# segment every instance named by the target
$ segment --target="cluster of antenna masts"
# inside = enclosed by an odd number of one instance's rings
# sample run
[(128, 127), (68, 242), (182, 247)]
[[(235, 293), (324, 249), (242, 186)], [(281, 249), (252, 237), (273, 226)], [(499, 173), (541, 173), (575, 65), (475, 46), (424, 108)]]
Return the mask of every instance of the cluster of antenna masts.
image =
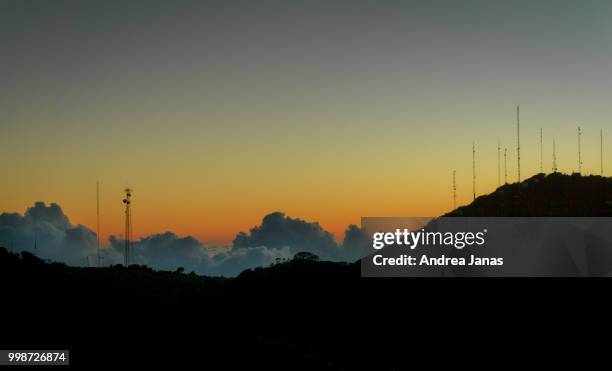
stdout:
[[(521, 184), (521, 166), (520, 123), (520, 108), (517, 104), (516, 111), (516, 145), (517, 157), (517, 184)], [(476, 143), (472, 141), (472, 186), (473, 200), (476, 200)], [(579, 125), (577, 129), (578, 174), (582, 174), (583, 161), (582, 160), (582, 130)], [(540, 173), (544, 173), (543, 130), (539, 127), (539, 169)], [(501, 153), (502, 149), (500, 141), (498, 139), (497, 148), (497, 180), (498, 186), (501, 186)], [(553, 135), (552, 142), (552, 173), (558, 172), (556, 149), (556, 140)], [(503, 164), (504, 184), (508, 184), (507, 153), (507, 148), (503, 147)], [(456, 209), (457, 195), (456, 170), (453, 170), (452, 190), (453, 198), (453, 209)], [(604, 175), (603, 156), (603, 129), (600, 129), (600, 175)]]
[[(132, 229), (131, 212), (131, 199), (133, 191), (129, 188), (124, 189), (125, 195), (123, 202), (125, 205), (125, 229), (124, 252), (124, 264), (127, 266), (134, 263), (132, 244), (133, 233)], [(96, 182), (96, 236), (97, 242), (96, 257), (96, 266), (101, 267), (104, 258), (101, 251), (100, 232), (100, 187), (99, 182)], [(38, 230), (35, 225), (34, 230), (33, 252), (35, 256), (38, 256), (38, 245), (37, 240)], [(88, 255), (85, 259), (86, 266), (90, 266), (90, 259)], [(14, 246), (14, 241), (11, 240), (10, 251), (13, 252)]]
[[(125, 227), (124, 234), (125, 232), (124, 247), (124, 265), (127, 266), (134, 263), (132, 240), (133, 234), (131, 216), (132, 189), (128, 188), (124, 189), (125, 195), (122, 201), (125, 206)], [(99, 182), (96, 182), (96, 228), (97, 244), (96, 259), (98, 268), (102, 266), (103, 257), (101, 249), (100, 234), (100, 200), (99, 202), (100, 189)], [(86, 257), (86, 263), (89, 267), (89, 257)], [(36, 238), (35, 240), (35, 249), (36, 247)]]

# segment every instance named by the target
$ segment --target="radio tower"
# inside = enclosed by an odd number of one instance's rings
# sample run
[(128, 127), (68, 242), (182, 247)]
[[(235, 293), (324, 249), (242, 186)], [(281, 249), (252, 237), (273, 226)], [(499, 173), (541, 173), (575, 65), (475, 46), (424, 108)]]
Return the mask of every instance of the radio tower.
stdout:
[(456, 208), (456, 201), (457, 197), (456, 192), (457, 189), (456, 184), (456, 172), (457, 171), (453, 170), (453, 185), (452, 183), (453, 189), (453, 210), (457, 209)]
[(124, 263), (126, 267), (130, 265), (131, 241), (132, 234), (131, 215), (131, 195), (132, 191), (129, 187), (124, 190), (126, 195), (122, 202), (126, 205), (125, 208), (125, 238), (124, 259)]
[(498, 187), (501, 185), (500, 180), (500, 170), (501, 172), (500, 165), (500, 149), (501, 151), (500, 144), (499, 140), (498, 138), (497, 155), (497, 161), (498, 179)]
[(517, 112), (516, 110), (517, 116), (517, 157), (518, 167), (517, 165), (518, 173), (518, 183), (520, 184), (521, 180), (521, 176), (520, 161), (521, 160), (520, 153), (520, 109), (518, 104), (517, 107)]
[(600, 173), (602, 177), (604, 172), (603, 169), (603, 129), (600, 129)]
[(581, 149), (581, 130), (579, 126), (578, 128), (578, 173), (581, 174), (582, 172), (582, 168)]
[(552, 169), (553, 173), (556, 173), (558, 169), (557, 170), (556, 152), (556, 148), (555, 139), (553, 136), (553, 165)]
[(475, 144), (473, 141), (473, 152), (472, 150), (473, 158), (473, 198), (475, 201), (476, 183), (476, 173), (475, 156), (476, 152), (475, 148)]
[(96, 235), (97, 233), (97, 266), (99, 267), (101, 266), (100, 245), (100, 225), (99, 198), (99, 183), (97, 180), (96, 185), (96, 204), (97, 230)]
[(506, 184), (508, 183), (507, 178), (507, 148), (504, 148), (504, 184)]
[(541, 173), (545, 172), (543, 170), (543, 132), (541, 127), (540, 130), (540, 173)]

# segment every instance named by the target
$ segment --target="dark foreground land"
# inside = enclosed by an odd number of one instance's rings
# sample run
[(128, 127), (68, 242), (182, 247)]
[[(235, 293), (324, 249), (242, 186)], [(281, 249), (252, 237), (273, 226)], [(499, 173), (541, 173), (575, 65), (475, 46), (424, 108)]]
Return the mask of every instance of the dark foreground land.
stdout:
[(3, 300), (2, 346), (6, 348), (41, 348), (70, 349), (74, 366), (161, 365), (181, 368), (193, 363), (199, 369), (234, 369), (239, 366), (260, 367), (267, 369), (369, 369), (437, 369), (441, 367), (478, 366), (482, 367), (513, 366), (528, 368), (567, 364), (577, 366), (597, 360), (609, 360), (607, 335), (610, 329), (609, 280), (539, 279), (360, 279), (357, 265), (297, 261), (246, 273), (235, 279), (212, 279), (167, 272), (155, 272), (138, 267), (122, 268), (76, 268), (45, 264), (26, 254), (23, 259), (2, 250), (0, 260)]
[[(609, 368), (612, 361), (609, 349), (612, 312), (609, 302), (612, 284), (609, 279), (361, 279), (359, 265), (296, 260), (266, 268), (246, 271), (235, 279), (212, 278), (173, 272), (157, 272), (145, 267), (77, 268), (45, 263), (27, 253), (17, 255), (0, 248), (0, 279), (2, 290), (2, 312), (1, 349), (71, 349), (71, 364), (84, 368), (105, 367), (160, 366), (164, 369), (319, 369), (332, 370), (355, 369), (378, 370), (418, 369), (458, 369), (466, 366), (493, 369), (512, 367), (520, 369), (583, 368)], [(605, 215), (609, 185), (591, 196), (599, 200), (597, 215)], [(567, 215), (565, 205), (552, 197), (547, 201), (559, 209), (547, 215)]]

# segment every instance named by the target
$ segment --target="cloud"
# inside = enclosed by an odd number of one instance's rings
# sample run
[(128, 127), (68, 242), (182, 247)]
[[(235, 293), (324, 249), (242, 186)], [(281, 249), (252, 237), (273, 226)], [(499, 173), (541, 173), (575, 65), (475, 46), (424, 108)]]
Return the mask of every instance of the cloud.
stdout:
[(29, 251), (44, 259), (64, 262), (71, 265), (87, 265), (87, 258), (95, 254), (97, 245), (95, 233), (83, 226), (79, 225), (73, 226), (58, 204), (53, 203), (48, 206), (42, 202), (36, 202), (33, 206), (27, 209), (23, 216), (17, 213), (0, 213), (0, 243), (15, 251)]
[(340, 254), (344, 260), (353, 262), (356, 261), (371, 251), (372, 242), (372, 238), (362, 229), (355, 225), (349, 225), (345, 232)]
[[(207, 247), (191, 236), (180, 237), (170, 231), (163, 233), (144, 237), (132, 243), (132, 247), (134, 263), (144, 265), (163, 270), (175, 270), (179, 267), (183, 267), (185, 271), (214, 276), (235, 276), (246, 269), (270, 265), (280, 259), (288, 259), (293, 258), (288, 248), (276, 248), (260, 247), (253, 249), (238, 248), (234, 249)], [(122, 263), (125, 240), (118, 240), (115, 236), (110, 236), (110, 250), (114, 252), (113, 256), (120, 257), (121, 261), (116, 260), (110, 263), (115, 264)]]
[(56, 203), (52, 203), (47, 207), (44, 202), (36, 202), (33, 207), (27, 209), (24, 215), (25, 219), (35, 222), (48, 223), (58, 229), (67, 229), (71, 227), (68, 217), (64, 214), (60, 206)]
[[(55, 203), (48, 205), (42, 202), (37, 202), (22, 215), (18, 213), (0, 213), (0, 244), (15, 252), (28, 251), (44, 259), (61, 262), (74, 266), (94, 265), (97, 254), (97, 243), (96, 234), (85, 226), (72, 224), (59, 205)], [(222, 276), (235, 276), (246, 269), (269, 265), (280, 259), (289, 259), (293, 256), (288, 248), (260, 247), (249, 249), (231, 249), (206, 246), (192, 236), (181, 237), (169, 231), (140, 238), (132, 243), (133, 259), (134, 263), (148, 266), (160, 270), (175, 270), (179, 267), (183, 267), (187, 273), (193, 271), (199, 274)], [(119, 264), (123, 263), (123, 252), (125, 241), (111, 235), (107, 248), (102, 249), (103, 265)]]
[[(269, 265), (279, 260), (291, 259), (297, 252), (306, 251), (316, 254), (323, 260), (354, 261), (358, 258), (362, 244), (368, 241), (361, 229), (355, 226), (349, 226), (346, 232), (343, 244), (337, 244), (331, 233), (324, 230), (319, 224), (288, 217), (277, 211), (264, 217), (260, 226), (252, 228), (249, 234), (241, 232), (237, 235), (232, 248), (220, 248), (208, 246), (191, 236), (181, 237), (169, 231), (140, 238), (132, 243), (133, 259), (134, 264), (146, 265), (159, 270), (175, 270), (182, 266), (187, 273), (193, 271), (199, 274), (222, 276), (235, 276), (246, 269)], [(96, 234), (85, 226), (72, 224), (59, 205), (52, 203), (48, 205), (42, 202), (37, 202), (22, 215), (18, 213), (0, 213), (0, 244), (16, 252), (29, 251), (44, 259), (61, 262), (75, 266), (95, 265), (97, 250)], [(115, 236), (110, 236), (107, 247), (103, 249), (103, 265), (119, 264), (123, 263), (123, 252), (125, 241)]]
[(251, 228), (249, 233), (241, 232), (236, 236), (233, 242), (233, 249), (262, 247), (277, 248), (289, 248), (292, 255), (304, 251), (318, 255), (322, 260), (347, 261), (356, 261), (360, 256), (361, 249), (370, 241), (362, 230), (354, 225), (350, 225), (345, 232), (345, 237), (342, 244), (338, 244), (331, 233), (323, 229), (318, 222), (307, 222), (300, 219), (289, 217), (280, 212), (275, 212), (264, 216), (261, 225)]
[(311, 252), (317, 255), (322, 259), (334, 259), (338, 250), (338, 246), (332, 234), (326, 231), (316, 222), (312, 223), (286, 216), (280, 212), (275, 212), (265, 216), (262, 221), (261, 225), (251, 228), (249, 234), (242, 232), (237, 235), (233, 242), (233, 248), (252, 248), (264, 246), (270, 248), (289, 248), (293, 254), (302, 251), (306, 251)]
[[(178, 267), (182, 267), (189, 272), (194, 271), (198, 272), (202, 261), (208, 259), (208, 255), (202, 243), (196, 239), (190, 236), (186, 237), (180, 237), (170, 231), (164, 233), (147, 236), (132, 242), (132, 255), (134, 264), (147, 265), (157, 269), (168, 270), (174, 270)], [(109, 238), (110, 245), (109, 249), (113, 250), (116, 254), (120, 256), (121, 261), (112, 261), (116, 264), (123, 262), (123, 254), (125, 241), (118, 239), (115, 235)]]
[(255, 248), (241, 248), (231, 249), (226, 253), (214, 255), (215, 264), (209, 268), (209, 272), (214, 275), (220, 275), (235, 276), (247, 269), (260, 266), (268, 266), (279, 259), (290, 259), (294, 256), (287, 247), (281, 248), (268, 248), (263, 246)]

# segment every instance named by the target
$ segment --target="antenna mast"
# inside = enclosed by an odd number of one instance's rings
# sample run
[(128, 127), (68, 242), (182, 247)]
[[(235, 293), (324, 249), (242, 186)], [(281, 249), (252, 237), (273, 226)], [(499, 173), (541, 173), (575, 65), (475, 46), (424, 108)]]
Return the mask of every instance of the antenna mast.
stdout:
[(125, 237), (124, 260), (125, 267), (129, 266), (130, 262), (131, 239), (132, 235), (131, 220), (131, 195), (132, 191), (129, 187), (124, 190), (126, 195), (122, 202), (126, 205), (125, 210)]
[(517, 152), (518, 172), (518, 183), (520, 184), (521, 180), (521, 176), (520, 161), (521, 160), (520, 153), (520, 109), (518, 104), (517, 107), (517, 111), (516, 109), (517, 117)]
[(581, 149), (581, 130), (579, 126), (578, 128), (578, 173), (581, 174), (582, 172), (582, 168)]
[(476, 185), (476, 171), (475, 158), (476, 152), (475, 148), (475, 144), (473, 141), (473, 152), (472, 150), (473, 158), (473, 198), (475, 201)]
[(600, 168), (601, 166), (600, 171), (602, 177), (603, 175), (603, 129), (600, 129)]
[(553, 136), (553, 166), (552, 170), (554, 174), (555, 173), (557, 172), (556, 150), (555, 138)]
[(545, 172), (543, 170), (543, 132), (541, 127), (540, 130), (540, 173), (541, 173)]
[(498, 179), (498, 187), (501, 185), (500, 180), (500, 149), (500, 142), (498, 138), (497, 155), (497, 161)]
[(96, 202), (97, 230), (96, 235), (97, 233), (97, 265), (99, 268), (101, 264), (100, 249), (100, 216), (99, 207), (100, 209), (99, 202), (99, 181), (97, 181), (96, 184)]
[(457, 188), (456, 185), (456, 172), (457, 171), (453, 170), (453, 206), (453, 210), (457, 209), (456, 208), (456, 198), (457, 200), (456, 193)]
[(507, 148), (504, 148), (504, 184), (506, 184), (508, 183), (507, 178)]

